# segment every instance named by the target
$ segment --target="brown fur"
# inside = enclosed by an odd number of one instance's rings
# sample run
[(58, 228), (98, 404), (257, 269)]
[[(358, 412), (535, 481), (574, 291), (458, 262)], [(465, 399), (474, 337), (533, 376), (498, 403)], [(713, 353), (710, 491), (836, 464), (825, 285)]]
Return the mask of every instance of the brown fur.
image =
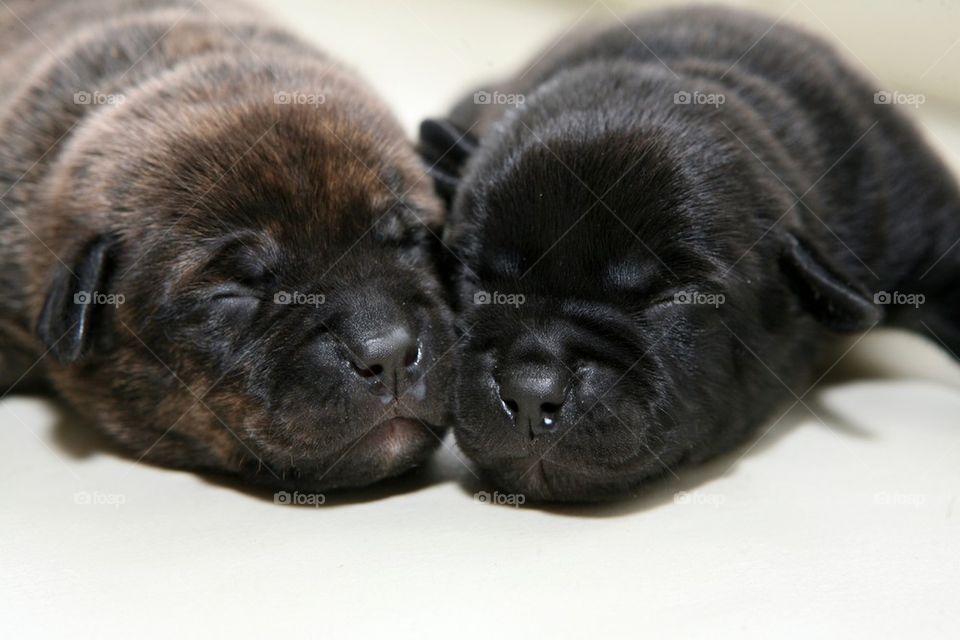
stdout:
[[(438, 399), (418, 404), (402, 397), (385, 412), (367, 404), (363, 393), (337, 389), (353, 381), (330, 380), (330, 389), (294, 391), (296, 410), (254, 390), (281, 377), (286, 390), (311, 380), (291, 380), (277, 351), (300, 339), (311, 324), (329, 324), (355, 313), (369, 286), (389, 298), (404, 288), (381, 280), (404, 277), (412, 296), (424, 296), (432, 336), (428, 358), (437, 362), (427, 386), (441, 384), (449, 318), (431, 267), (421, 261), (409, 267), (390, 248), (406, 236), (439, 226), (441, 210), (401, 129), (377, 97), (350, 72), (247, 9), (234, 5), (90, 0), (69, 3), (11, 2), (12, 13), (0, 8), (0, 34), (10, 47), (0, 59), (0, 279), (7, 294), (0, 303), (0, 383), (7, 387), (28, 373), (46, 375), (63, 398), (103, 427), (135, 455), (166, 464), (235, 472), (253, 464), (257, 479), (311, 477), (324, 485), (362, 484), (416, 465), (437, 442), (434, 434), (421, 435), (415, 446), (361, 465), (332, 461), (383, 419), (408, 415), (434, 426), (446, 420), (446, 409)], [(33, 333), (54, 278), (74, 266), (85, 246), (102, 236), (118, 247), (109, 287), (125, 296), (125, 304), (96, 310), (104, 330), (91, 354), (77, 363), (56, 363)], [(184, 301), (212, 282), (230, 280), (234, 274), (208, 274), (219, 241), (234, 234), (266, 264), (275, 290), (308, 284), (329, 292), (324, 317), (292, 309), (257, 327), (217, 323), (218, 313)], [(323, 104), (277, 104), (279, 92), (324, 96)], [(77, 105), (77, 92), (122, 97), (122, 104)], [(407, 309), (408, 298), (383, 302), (391, 309)], [(227, 352), (229, 365), (207, 361)], [(334, 430), (321, 438), (312, 429)], [(430, 387), (430, 398), (447, 395)], [(286, 341), (267, 344), (280, 333)]]

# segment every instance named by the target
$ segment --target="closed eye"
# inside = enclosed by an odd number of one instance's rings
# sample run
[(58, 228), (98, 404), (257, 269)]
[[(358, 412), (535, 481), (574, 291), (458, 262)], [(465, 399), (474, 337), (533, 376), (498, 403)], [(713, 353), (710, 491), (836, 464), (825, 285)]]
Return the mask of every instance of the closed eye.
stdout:
[(482, 262), (482, 277), (494, 280), (499, 280), (510, 281), (519, 279), (524, 273), (526, 262), (521, 254), (515, 251), (497, 251), (485, 257)]
[(700, 283), (694, 283), (666, 288), (656, 294), (647, 306), (647, 310), (658, 310), (673, 307), (711, 307), (716, 308), (726, 303), (726, 297), (722, 289), (712, 283), (704, 282)]
[(259, 290), (245, 284), (238, 282), (225, 282), (214, 286), (210, 292), (209, 299), (214, 301), (243, 298), (247, 298), (260, 299), (262, 295)]
[(221, 320), (233, 323), (246, 321), (253, 317), (254, 313), (259, 309), (264, 298), (263, 292), (259, 290), (234, 281), (225, 281), (197, 291), (197, 295), (201, 296), (201, 303), (208, 311)]
[(268, 264), (270, 242), (252, 233), (240, 232), (220, 241), (214, 248), (200, 271), (200, 280), (213, 284), (214, 291), (211, 295), (219, 297), (246, 297), (269, 289), (277, 278)]
[(630, 292), (638, 294), (649, 294), (658, 289), (662, 289), (664, 285), (664, 275), (655, 263), (651, 261), (637, 261), (629, 260), (610, 264), (607, 268), (604, 279), (608, 288), (620, 292)]
[(379, 224), (374, 227), (372, 235), (375, 240), (387, 246), (394, 247), (404, 251), (418, 249), (426, 246), (436, 238), (421, 217), (413, 209), (399, 204), (391, 211), (384, 214)]
[(653, 297), (645, 307), (649, 310), (657, 310), (671, 307), (677, 304), (677, 296), (680, 290), (674, 289), (670, 289), (662, 292)]

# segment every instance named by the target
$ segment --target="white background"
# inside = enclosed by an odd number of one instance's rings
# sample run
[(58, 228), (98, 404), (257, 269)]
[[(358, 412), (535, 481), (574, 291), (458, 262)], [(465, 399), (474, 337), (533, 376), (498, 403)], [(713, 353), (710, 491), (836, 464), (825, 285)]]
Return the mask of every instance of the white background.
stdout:
[[(472, 473), (446, 449), (423, 475), (396, 485), (329, 501), (321, 508), (276, 506), (270, 494), (252, 493), (190, 474), (139, 465), (112, 453), (90, 428), (48, 401), (10, 396), (0, 406), (0, 636), (130, 637), (287, 635), (337, 638), (360, 635), (465, 638), (650, 636), (957, 637), (960, 627), (960, 368), (930, 340), (879, 332), (850, 343), (822, 385), (740, 450), (700, 469), (684, 469), (630, 501), (594, 508), (545, 510), (481, 505)], [(576, 21), (609, 20), (626, 13), (624, 3), (401, 0), (342, 2), (270, 2), (269, 7), (293, 28), (357, 67), (390, 100), (411, 132), (421, 117), (437, 114), (474, 83), (517, 68), (535, 51)], [(960, 114), (941, 99), (958, 90), (960, 22), (953, 2), (921, 2), (769, 3), (775, 13), (842, 40), (841, 48), (896, 89), (925, 92), (929, 101), (916, 111), (930, 140), (960, 167)]]

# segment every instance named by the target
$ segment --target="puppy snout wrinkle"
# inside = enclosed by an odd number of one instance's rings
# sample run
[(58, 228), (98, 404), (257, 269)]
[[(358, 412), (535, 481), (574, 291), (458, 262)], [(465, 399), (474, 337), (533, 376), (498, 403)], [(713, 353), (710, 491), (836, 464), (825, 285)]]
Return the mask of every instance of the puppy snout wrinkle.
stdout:
[(545, 367), (528, 367), (509, 371), (500, 384), (500, 394), (502, 402), (520, 429), (526, 431), (532, 440), (556, 430), (559, 422), (559, 413), (566, 398), (569, 379), (562, 372)]

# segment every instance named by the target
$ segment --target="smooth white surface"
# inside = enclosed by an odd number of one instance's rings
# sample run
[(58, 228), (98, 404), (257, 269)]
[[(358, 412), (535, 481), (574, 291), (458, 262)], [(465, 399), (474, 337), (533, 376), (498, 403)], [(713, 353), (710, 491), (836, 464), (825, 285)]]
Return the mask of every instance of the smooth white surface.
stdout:
[[(275, 505), (270, 495), (250, 493), (193, 475), (140, 465), (110, 453), (90, 430), (50, 402), (8, 396), (0, 409), (0, 637), (243, 637), (260, 634), (324, 637), (670, 637), (957, 637), (960, 619), (960, 367), (930, 342), (898, 334), (874, 334), (855, 344), (818, 389), (738, 452), (698, 469), (685, 469), (633, 501), (591, 509), (540, 510), (479, 504), (472, 474), (447, 450), (421, 477), (311, 509)], [(411, 130), (422, 116), (437, 113), (476, 80), (510, 70), (584, 11), (577, 4), (514, 6), (507, 2), (388, 1), (347, 3), (284, 2), (275, 7), (294, 27), (359, 67), (394, 104)], [(917, 111), (934, 140), (955, 159), (960, 151), (960, 117), (929, 104)]]

